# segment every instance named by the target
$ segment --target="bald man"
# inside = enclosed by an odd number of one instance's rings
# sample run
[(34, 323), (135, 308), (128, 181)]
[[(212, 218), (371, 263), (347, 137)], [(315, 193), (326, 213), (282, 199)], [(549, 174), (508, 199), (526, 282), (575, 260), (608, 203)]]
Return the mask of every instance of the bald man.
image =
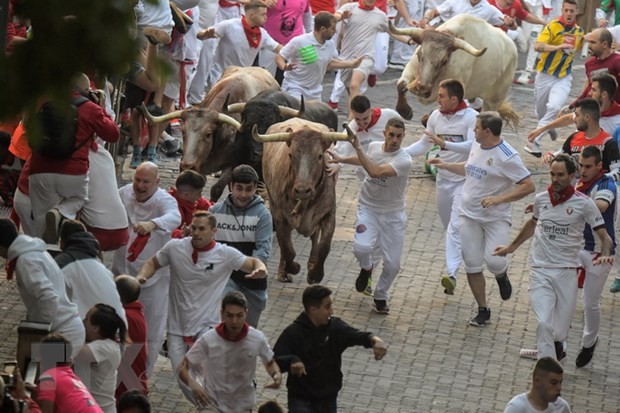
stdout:
[[(157, 165), (150, 162), (143, 162), (136, 170), (132, 184), (128, 184), (119, 189), (119, 194), (126, 211), (129, 224), (129, 240), (128, 245), (119, 249), (115, 252), (113, 269), (114, 274), (127, 274), (135, 277), (144, 263), (153, 256), (170, 240), (172, 231), (181, 225), (181, 217), (176, 200), (164, 190), (159, 187), (160, 179)], [(147, 326), (148, 357), (147, 372), (150, 377), (163, 340), (167, 316), (168, 295), (169, 283), (169, 271), (166, 267), (158, 270), (150, 280), (142, 286), (140, 298), (143, 304)]]

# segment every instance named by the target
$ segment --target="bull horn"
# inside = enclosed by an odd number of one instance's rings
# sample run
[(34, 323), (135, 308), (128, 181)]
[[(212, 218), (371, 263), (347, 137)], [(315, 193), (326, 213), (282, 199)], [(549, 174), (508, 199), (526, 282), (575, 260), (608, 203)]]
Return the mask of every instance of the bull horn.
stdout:
[(339, 141), (350, 140), (354, 135), (354, 134), (349, 127), (347, 123), (344, 123), (343, 126), (346, 131), (344, 132), (332, 132), (334, 131), (326, 132), (322, 132), (322, 136), (323, 140), (332, 141)]
[(227, 110), (223, 112), (225, 113), (241, 113), (245, 109), (246, 103), (235, 103), (227, 106)]
[(487, 48), (480, 49), (480, 50), (475, 48), (470, 44), (464, 40), (458, 38), (454, 38), (453, 47), (454, 45), (455, 49), (460, 49), (476, 57), (480, 56), (486, 52)]
[(304, 115), (305, 111), (305, 106), (304, 99), (303, 94), (301, 97), (299, 110), (294, 109), (289, 107), (278, 105), (281, 116), (286, 117), (301, 117)]
[(252, 135), (253, 139), (257, 141), (262, 143), (273, 142), (280, 142), (289, 141), (291, 137), (292, 133), (288, 132), (269, 134), (259, 134), (257, 130), (257, 125), (255, 124), (252, 129)]
[(226, 123), (232, 126), (237, 130), (241, 129), (241, 124), (235, 119), (230, 116), (220, 113), (218, 113), (218, 120), (223, 123)]
[(389, 23), (389, 32), (393, 34), (410, 36), (412, 40), (418, 44), (422, 44), (422, 36), (425, 29), (417, 28), (396, 28), (390, 20)]
[(183, 110), (177, 110), (161, 116), (153, 116), (148, 110), (146, 106), (143, 102), (140, 108), (144, 116), (149, 123), (160, 123), (174, 119), (178, 118), (183, 115)]

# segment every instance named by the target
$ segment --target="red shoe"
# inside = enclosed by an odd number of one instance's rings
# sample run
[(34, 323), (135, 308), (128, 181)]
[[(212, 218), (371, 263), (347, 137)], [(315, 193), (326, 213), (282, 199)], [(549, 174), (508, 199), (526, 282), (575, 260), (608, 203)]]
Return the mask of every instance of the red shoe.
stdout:
[(337, 110), (339, 105), (338, 106), (338, 102), (332, 102), (330, 99), (327, 103), (329, 107), (333, 109), (333, 110)]
[(373, 74), (370, 74), (368, 77), (367, 82), (369, 87), (374, 87), (376, 84), (377, 79), (377, 75)]

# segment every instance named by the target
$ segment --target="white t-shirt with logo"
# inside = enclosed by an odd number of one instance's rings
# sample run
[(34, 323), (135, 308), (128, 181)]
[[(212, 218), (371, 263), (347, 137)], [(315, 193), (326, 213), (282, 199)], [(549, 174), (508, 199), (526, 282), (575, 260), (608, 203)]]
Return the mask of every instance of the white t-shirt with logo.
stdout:
[(540, 267), (581, 267), (580, 260), (578, 254), (584, 242), (583, 232), (587, 222), (593, 230), (604, 226), (604, 220), (594, 201), (589, 197), (579, 192), (575, 192), (573, 196), (559, 205), (553, 206), (547, 190), (536, 195), (534, 203), (533, 217), (537, 222), (534, 238), (530, 252), (530, 265)]
[(480, 222), (489, 222), (501, 220), (511, 222), (511, 203), (505, 203), (487, 208), (482, 207), (481, 202), (483, 198), (500, 195), (508, 191), (516, 184), (529, 177), (530, 173), (523, 163), (517, 151), (503, 139), (500, 143), (490, 148), (481, 148), (480, 144), (474, 142), (465, 166), (466, 177), (462, 193), (461, 206), (461, 214), (467, 217)]
[(217, 243), (215, 247), (208, 251), (198, 253), (198, 258), (195, 265), (192, 258), (193, 250), (191, 243), (191, 237), (170, 240), (156, 255), (158, 262), (163, 266), (170, 265), (170, 275), (168, 333), (185, 336), (192, 336), (209, 327), (213, 327), (220, 322), (220, 307), (224, 289), (232, 271), (241, 269), (247, 257), (236, 249), (223, 244)]
[(527, 393), (523, 393), (512, 398), (505, 408), (504, 413), (571, 413), (571, 409), (566, 401), (560, 397), (553, 403), (549, 403), (547, 409), (543, 410), (537, 410), (530, 404), (527, 398)]
[(367, 175), (362, 183), (359, 200), (359, 204), (366, 206), (380, 213), (395, 212), (399, 212), (405, 210), (405, 198), (408, 181), (408, 176), (412, 166), (412, 161), (410, 156), (401, 148), (394, 152), (385, 152), (383, 149), (383, 142), (370, 142), (368, 149), (367, 154), (371, 161), (376, 164), (388, 164), (396, 171), (397, 175), (388, 177), (377, 178), (373, 178)]

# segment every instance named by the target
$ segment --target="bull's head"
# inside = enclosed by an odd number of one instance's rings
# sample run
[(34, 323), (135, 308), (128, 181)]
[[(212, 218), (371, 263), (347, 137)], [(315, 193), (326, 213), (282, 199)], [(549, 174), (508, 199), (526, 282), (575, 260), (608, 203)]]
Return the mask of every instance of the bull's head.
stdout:
[(329, 132), (321, 132), (306, 126), (297, 131), (290, 127), (283, 132), (270, 134), (259, 134), (255, 125), (252, 130), (253, 139), (263, 143), (274, 142), (286, 142), (289, 148), (291, 174), (295, 179), (293, 187), (294, 193), (294, 198), (300, 201), (310, 200), (315, 197), (316, 190), (324, 178), (324, 153), (334, 141), (345, 140), (349, 138), (347, 133)]
[(433, 90), (433, 87), (438, 81), (439, 76), (449, 62), (453, 52), (459, 49), (475, 57), (480, 56), (486, 52), (486, 48), (481, 49), (477, 49), (463, 39), (459, 39), (449, 32), (443, 32), (439, 30), (414, 28), (405, 28), (403, 29), (395, 28), (390, 21), (389, 26), (390, 33), (409, 36), (413, 40), (420, 45), (411, 59), (418, 59), (418, 73), (414, 73), (416, 78), (411, 91), (415, 94), (424, 98), (429, 98)]
[[(228, 99), (227, 97), (223, 113), (243, 113), (242, 117), (243, 121), (240, 130), (241, 132), (246, 131), (248, 127), (252, 127), (256, 124), (264, 124), (266, 129), (273, 124), (292, 117), (303, 117), (305, 110), (305, 105), (303, 96), (302, 95), (299, 109), (296, 109), (280, 105), (276, 105), (280, 118), (273, 118), (274, 113), (272, 107), (276, 106), (273, 102), (261, 101), (258, 102), (252, 101), (246, 103), (236, 103), (227, 105)], [(263, 113), (264, 109), (270, 113)], [(252, 110), (248, 111), (249, 106)]]

